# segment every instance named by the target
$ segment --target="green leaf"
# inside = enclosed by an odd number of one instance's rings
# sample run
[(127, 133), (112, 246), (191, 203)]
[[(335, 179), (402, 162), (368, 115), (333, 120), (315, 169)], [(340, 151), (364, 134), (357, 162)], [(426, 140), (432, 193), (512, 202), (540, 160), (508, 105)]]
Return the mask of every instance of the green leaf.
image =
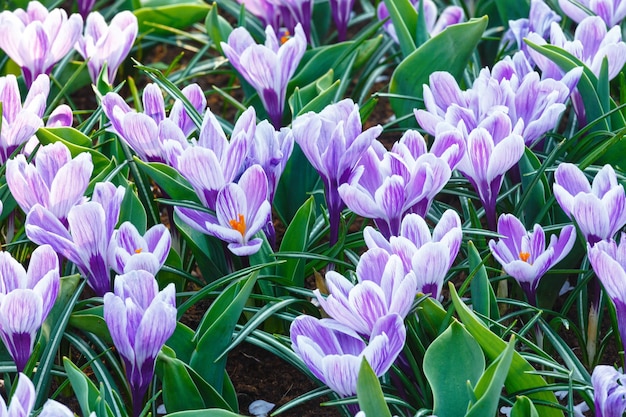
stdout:
[(218, 409), (209, 409), (205, 410), (199, 410), (187, 411), (172, 413), (167, 413), (168, 417), (245, 417), (243, 416), (226, 410)]
[(475, 417), (492, 416), (496, 414), (503, 385), (508, 374), (514, 352), (515, 338), (512, 337), (505, 350), (495, 361), (491, 363), (478, 382), (474, 391), (477, 401), (471, 405), (466, 417)]
[(204, 316), (195, 334), (196, 348), (191, 357), (190, 366), (218, 392), (222, 393), (223, 375), (226, 363), (226, 357), (215, 362), (230, 343), (236, 325), (255, 284), (259, 272), (252, 272), (247, 280), (233, 283), (220, 293)]
[(530, 2), (527, 0), (519, 0), (512, 2), (508, 0), (495, 0), (496, 6), (501, 19), (503, 23), (507, 25), (510, 20), (515, 20), (523, 18), (528, 18), (530, 11)]
[(226, 19), (218, 14), (218, 3), (213, 3), (210, 8), (205, 21), (205, 27), (208, 35), (214, 44), (219, 53), (223, 55), (223, 52), (221, 46), (221, 42), (226, 42), (233, 29)]
[(124, 178), (126, 189), (120, 210), (119, 224), (128, 221), (132, 223), (142, 235), (145, 234), (147, 226), (147, 217), (145, 209), (137, 195)]
[(387, 417), (391, 417), (391, 414), (384, 398), (383, 392), (380, 383), (378, 379), (365, 357), (363, 357), (361, 364), (357, 381), (357, 396), (360, 409), (368, 416)]
[(103, 305), (98, 306), (74, 312), (69, 319), (69, 325), (74, 328), (79, 329), (82, 331), (91, 333), (95, 335), (99, 338), (112, 344), (112, 341), (108, 327), (103, 317)]
[[(102, 407), (103, 399), (97, 387), (83, 372), (66, 357), (64, 357), (63, 360), (64, 369), (72, 386), (74, 393), (82, 411), (83, 415), (89, 415), (93, 412), (97, 412), (99, 407)], [(113, 417), (113, 413), (108, 405), (104, 402), (104, 408), (106, 411), (106, 416)], [(101, 414), (97, 414), (98, 416), (105, 417)]]
[(134, 160), (139, 168), (147, 175), (156, 182), (159, 187), (166, 193), (168, 197), (174, 200), (199, 202), (197, 195), (186, 179), (175, 169), (170, 166), (156, 162), (145, 162), (134, 156)]
[(431, 386), (433, 394), (433, 414), (439, 417), (456, 417), (464, 415), (472, 398), (467, 387), (468, 381), (473, 387), (477, 382), (485, 369), (485, 360), (480, 346), (464, 326), (455, 320), (428, 348), (424, 356), (423, 372)]
[(493, 288), (488, 278), (485, 266), (480, 254), (472, 241), (468, 241), (468, 258), (470, 275), (473, 275), (470, 286), (472, 299), (472, 304), (474, 311), (483, 315), (488, 318), (492, 318), (492, 313), (497, 315), (498, 311)]
[(525, 396), (518, 396), (514, 405), (511, 411), (510, 417), (539, 417), (538, 412), (531, 400)]
[(177, 29), (185, 29), (197, 22), (202, 21), (206, 16), (210, 9), (209, 5), (201, 1), (194, 1), (185, 0), (177, 2), (168, 1), (163, 3), (157, 2), (142, 2), (142, 7), (133, 12), (138, 19), (139, 33), (143, 33), (148, 31), (159, 34), (167, 34), (170, 32), (163, 28), (156, 28), (154, 25), (169, 27)]
[[(314, 198), (310, 197), (300, 208), (296, 213), (292, 221), (289, 225), (285, 233), (281, 243), (280, 250), (276, 256), (280, 258), (280, 251), (285, 252), (304, 252), (307, 250), (309, 237), (315, 218), (315, 211)], [(300, 258), (288, 257), (285, 262), (277, 267), (277, 275), (288, 279), (293, 282), (293, 285), (300, 288), (304, 287), (304, 272), (305, 260)]]
[[(467, 22), (450, 26), (440, 33), (430, 39), (404, 59), (396, 68), (390, 80), (389, 93), (403, 95), (419, 99), (423, 98), (423, 85), (428, 84), (430, 75), (436, 71), (446, 71), (450, 73), (458, 80), (461, 76), (477, 46), (487, 25), (489, 19), (485, 16), (479, 19), (472, 19)], [(410, 101), (390, 98), (390, 102), (395, 114), (399, 118), (412, 113), (415, 101)]]
[[(537, 406), (542, 417), (563, 417), (562, 411), (556, 407), (558, 402), (553, 392), (547, 390), (547, 383), (536, 371), (518, 352), (514, 352), (510, 370), (505, 383), (506, 390), (511, 393), (532, 390), (537, 391), (528, 395), (531, 399), (541, 401), (542, 405)], [(453, 285), (449, 282), (450, 295), (458, 316), (465, 326), (482, 348), (488, 358), (494, 361), (506, 348), (506, 343), (487, 328), (483, 322), (461, 301)], [(555, 404), (554, 408), (544, 404)]]
[(292, 114), (299, 115), (310, 111), (319, 112), (334, 101), (335, 95), (339, 89), (340, 84), (340, 80), (334, 81), (333, 70), (331, 69), (324, 75), (314, 82), (302, 88), (296, 88), (288, 100)]
[(103, 154), (93, 149), (93, 145), (91, 139), (78, 130), (71, 127), (49, 127), (37, 129), (36, 136), (43, 145), (60, 142), (67, 146), (72, 156), (75, 157), (79, 154), (85, 152), (90, 153), (94, 168), (94, 173), (98, 173), (106, 168), (110, 164), (110, 160)]
[(416, 49), (415, 39), (414, 37), (416, 33), (418, 18), (417, 12), (409, 0), (384, 0), (397, 35), (402, 53), (404, 57), (410, 56)]
[(539, 221), (538, 217), (546, 204), (546, 190), (550, 189), (544, 171), (538, 172), (541, 168), (541, 163), (535, 154), (527, 147), (519, 162), (519, 167), (521, 176), (522, 188), (524, 196), (529, 196), (522, 199), (524, 206), (520, 208), (524, 214), (523, 218), (525, 227), (529, 230)]

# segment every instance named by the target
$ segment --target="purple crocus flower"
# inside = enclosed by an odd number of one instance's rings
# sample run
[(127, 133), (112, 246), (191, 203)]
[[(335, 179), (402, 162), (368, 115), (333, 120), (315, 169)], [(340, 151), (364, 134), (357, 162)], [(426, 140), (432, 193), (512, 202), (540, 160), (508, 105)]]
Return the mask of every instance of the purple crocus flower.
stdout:
[(78, 10), (83, 19), (87, 18), (92, 9), (95, 4), (96, 0), (76, 0), (77, 6), (78, 6)]
[(31, 87), (22, 105), (21, 98), (16, 77), (12, 74), (0, 78), (0, 101), (2, 105), (2, 111), (0, 123), (0, 163), (4, 164), (17, 148), (29, 140), (43, 124), (42, 117), (46, 108), (46, 102), (49, 91), (49, 79), (47, 75), (39, 75)]
[(138, 32), (138, 24), (137, 19), (131, 11), (122, 11), (114, 16), (109, 26), (105, 21), (103, 16), (97, 12), (90, 13), (86, 20), (84, 34), (79, 37), (75, 45), (76, 49), (84, 59), (88, 61), (87, 65), (92, 82), (96, 84), (100, 73), (106, 62), (107, 70), (104, 79), (108, 84), (113, 84), (118, 69), (130, 51)]
[(589, 12), (598, 16), (605, 22), (606, 26), (611, 27), (619, 25), (626, 16), (626, 1), (620, 0), (579, 0), (575, 1), (569, 0), (559, 0), (558, 3), (562, 11), (571, 19), (578, 23), (590, 16)]
[(270, 0), (270, 2), (279, 7), (280, 13), (284, 26), (288, 31), (286, 35), (293, 34), (297, 25), (300, 24), (306, 36), (307, 41), (310, 41), (311, 23), (311, 19), (313, 11), (314, 1), (312, 0)]
[(108, 249), (108, 258), (109, 264), (113, 270), (119, 274), (125, 273), (135, 270), (144, 270), (156, 275), (166, 261), (171, 245), (171, 238), (169, 230), (162, 224), (158, 224), (152, 227), (142, 236), (131, 222), (126, 221), (113, 234)]
[(69, 149), (61, 141), (40, 148), (37, 152), (33, 163), (28, 163), (24, 155), (18, 155), (6, 162), (6, 180), (11, 193), (23, 211), (27, 214), (35, 204), (39, 204), (47, 209), (64, 224), (67, 224), (67, 216), (69, 211), (74, 205), (83, 203), (85, 200), (84, 193), (88, 186), (93, 169), (90, 153), (85, 152), (72, 159)]
[(594, 369), (591, 378), (594, 394), (595, 417), (622, 417), (624, 412), (626, 412), (626, 375), (617, 370), (613, 366), (603, 365), (597, 365)]
[(96, 184), (92, 200), (86, 203), (73, 206), (68, 213), (68, 221), (69, 229), (58, 220), (54, 214), (42, 206), (37, 204), (31, 209), (26, 218), (26, 234), (31, 241), (40, 244), (50, 244), (56, 252), (73, 262), (87, 279), (88, 284), (98, 296), (103, 296), (111, 287), (110, 273), (107, 257), (109, 243), (118, 220), (120, 208), (125, 191), (121, 186), (117, 188), (111, 183), (105, 182)]
[(354, 4), (354, 0), (329, 0), (331, 8), (331, 12), (337, 29), (337, 40), (340, 42), (347, 40), (347, 31), (348, 25)]
[(590, 263), (594, 271), (601, 282), (605, 290), (615, 307), (617, 315), (619, 332), (622, 344), (626, 346), (626, 238), (626, 234), (622, 233), (619, 245), (612, 239), (608, 241), (601, 241), (592, 246), (588, 243), (588, 255)]
[[(580, 22), (575, 31), (574, 40), (568, 40), (560, 26), (553, 22), (551, 26), (550, 44), (561, 48), (572, 54), (586, 65), (595, 75), (599, 76), (602, 63), (606, 56), (608, 64), (608, 76), (610, 81), (617, 76), (626, 62), (626, 44), (622, 40), (620, 26), (614, 26), (607, 31), (606, 25), (600, 17), (590, 16)], [(560, 79), (563, 71), (552, 61), (533, 49), (529, 49), (529, 53), (544, 75), (556, 79)], [(587, 123), (583, 100), (577, 89), (572, 96), (574, 107), (580, 123), (584, 125)], [(527, 38), (532, 42), (542, 46), (546, 41), (537, 35), (530, 33)]]
[(391, 314), (381, 318), (376, 322), (370, 335), (368, 344), (353, 330), (332, 319), (318, 319), (305, 315), (297, 317), (291, 325), (290, 333), (293, 349), (301, 358), (315, 376), (343, 398), (356, 394), (357, 378), (362, 360), (365, 357), (376, 375), (381, 376), (387, 372), (403, 348), (406, 337), (406, 331), (402, 318), (397, 314)]
[(504, 214), (499, 217), (497, 232), (501, 236), (498, 242), (490, 240), (489, 247), (496, 260), (501, 264), (506, 273), (515, 278), (525, 292), (528, 300), (532, 305), (536, 305), (536, 290), (540, 280), (545, 273), (559, 262), (569, 253), (575, 242), (576, 238), (575, 227), (571, 225), (564, 226), (559, 236), (552, 235), (547, 248), (544, 229), (537, 223), (531, 232), (527, 232), (524, 226), (518, 218), (511, 214)]
[(380, 248), (375, 248), (364, 253), (360, 259), (356, 269), (357, 285), (353, 284), (349, 279), (334, 271), (328, 271), (325, 276), (329, 296), (325, 297), (316, 289), (314, 293), (321, 307), (327, 315), (362, 335), (370, 335), (378, 319), (392, 313), (396, 313), (403, 319), (408, 315), (415, 297), (417, 288), (417, 278), (413, 271), (406, 273), (401, 260), (398, 255), (393, 255)]
[(14, 61), (21, 67), (26, 85), (30, 87), (39, 74), (49, 75), (53, 66), (70, 52), (82, 29), (83, 21), (80, 15), (72, 14), (69, 18), (64, 10), (59, 8), (49, 11), (39, 1), (30, 1), (26, 10), (20, 9), (0, 13), (0, 25), (3, 29), (0, 33), (0, 48)]
[(28, 271), (7, 252), (0, 252), (0, 336), (13, 359), (19, 372), (23, 371), (32, 352), (37, 333), (53, 306), (58, 294), (60, 286), (59, 263), (57, 255), (51, 246), (43, 245), (34, 250), (31, 256)]
[(279, 4), (275, 4), (274, 1), (266, 0), (237, 0), (239, 4), (243, 4), (248, 11), (260, 19), (264, 26), (271, 26), (277, 33), (281, 27), (281, 9)]
[[(175, 101), (169, 116), (166, 117), (165, 105), (162, 90), (155, 84), (148, 84), (143, 91), (143, 105), (144, 111), (140, 113), (130, 108), (125, 101), (119, 94), (111, 92), (106, 94), (102, 100), (102, 109), (111, 122), (110, 130), (122, 139), (136, 152), (140, 159), (150, 162), (170, 163), (168, 156), (168, 141), (178, 143), (183, 150), (188, 146), (187, 137), (195, 128), (179, 100)], [(202, 113), (206, 107), (206, 99), (200, 87), (196, 84), (191, 84), (182, 90), (183, 95), (191, 102), (198, 112)]]
[(358, 106), (350, 99), (345, 99), (337, 103), (329, 105), (319, 113), (310, 112), (296, 118), (293, 123), (292, 131), (296, 142), (301, 148), (308, 160), (321, 176), (324, 185), (326, 202), (329, 214), (330, 230), (330, 244), (334, 245), (338, 239), (340, 217), (344, 204), (340, 197), (338, 190), (340, 185), (347, 183), (353, 170), (357, 165), (361, 157), (382, 131), (382, 127), (378, 125), (363, 131)]
[(265, 108), (274, 127), (278, 129), (282, 126), (282, 118), (286, 96), (287, 84), (295, 72), (307, 46), (306, 37), (301, 25), (296, 25), (294, 35), (281, 45), (272, 26), (266, 26), (266, 40), (264, 45), (257, 44), (245, 27), (239, 27), (232, 31), (228, 38), (228, 43), (221, 43), (224, 54), (239, 73), (257, 92)]
[(548, 38), (552, 22), (560, 22), (562, 17), (553, 10), (542, 0), (531, 0), (530, 7), (529, 17), (515, 20), (509, 22), (509, 29), (502, 38), (502, 43), (515, 42), (518, 48), (526, 54), (528, 47), (523, 40), (530, 33), (535, 33), (544, 39)]
[(229, 142), (217, 119), (210, 109), (206, 111), (197, 142), (192, 142), (197, 146), (189, 146), (176, 156), (171, 158), (172, 163), (191, 184), (202, 203), (211, 210), (215, 210), (217, 194), (223, 187), (239, 178), (245, 168), (245, 161), (252, 143), (255, 137), (256, 127), (255, 121), (256, 117), (254, 108), (250, 107), (238, 118)]
[(405, 273), (413, 271), (417, 279), (417, 291), (424, 294), (429, 294), (436, 299), (440, 298), (445, 278), (459, 251), (462, 239), (462, 231), (460, 218), (454, 210), (446, 210), (432, 231), (432, 235), (426, 222), (422, 217), (416, 214), (409, 214), (405, 216), (402, 222), (399, 236), (393, 236), (388, 239), (369, 225), (364, 230), (365, 242), (370, 251), (379, 248), (391, 254), (398, 255), (402, 261)]
[(176, 326), (176, 296), (174, 284), (170, 284), (159, 292), (158, 284), (153, 275), (146, 271), (139, 270), (115, 277), (114, 292), (107, 292), (104, 296), (104, 318), (110, 332), (114, 344), (123, 361), (127, 378), (131, 389), (134, 417), (139, 416), (144, 404), (143, 398), (153, 377), (156, 357), (167, 340), (173, 333)]
[[(36, 397), (35, 388), (33, 384), (27, 376), (20, 372), (18, 375), (17, 386), (11, 398), (8, 408), (4, 400), (1, 396), (0, 399), (0, 416), (5, 417), (30, 417), (34, 409)], [(64, 405), (54, 400), (48, 399), (42, 409), (38, 416), (43, 417), (73, 417), (75, 414)]]
[(597, 173), (591, 185), (583, 172), (575, 164), (567, 163), (560, 163), (556, 170), (553, 191), (557, 201), (567, 216), (575, 221), (585, 238), (592, 246), (601, 240), (611, 239), (626, 223), (626, 196), (623, 186), (617, 182), (617, 178), (614, 169), (608, 163)]
[(206, 212), (176, 206), (175, 210), (182, 220), (198, 231), (214, 236), (228, 243), (228, 247), (236, 256), (247, 256), (255, 253), (261, 248), (262, 238), (254, 238), (254, 235), (264, 227), (271, 215), (271, 205), (267, 199), (268, 193), (268, 183), (263, 169), (258, 165), (253, 165), (244, 172), (238, 182), (226, 184), (219, 192), (216, 199), (215, 216)]
[[(462, 8), (458, 6), (449, 6), (445, 7), (437, 20), (438, 8), (434, 1), (430, 0), (423, 0), (423, 10), (426, 27), (427, 32), (432, 36), (437, 35), (447, 27), (462, 22), (465, 18), (464, 13)], [(389, 18), (389, 12), (384, 2), (381, 1), (378, 5), (377, 10), (377, 15), (379, 20), (383, 20)], [(392, 21), (388, 20), (384, 25), (384, 28), (392, 39), (397, 43), (398, 39), (396, 31)], [(420, 4), (420, 0), (410, 0), (416, 11), (419, 11)]]
[(465, 145), (460, 133), (453, 129), (437, 136), (431, 152), (427, 152), (425, 138), (416, 130), (408, 130), (390, 152), (385, 151), (381, 156), (377, 151), (380, 147), (376, 141), (362, 157), (347, 183), (340, 185), (338, 190), (341, 197), (350, 210), (366, 218), (373, 218), (378, 228), (387, 238), (399, 234), (401, 220), (407, 212), (415, 212), (425, 217), (436, 194), (441, 191), (451, 176), (452, 170), (460, 160), (465, 151)]

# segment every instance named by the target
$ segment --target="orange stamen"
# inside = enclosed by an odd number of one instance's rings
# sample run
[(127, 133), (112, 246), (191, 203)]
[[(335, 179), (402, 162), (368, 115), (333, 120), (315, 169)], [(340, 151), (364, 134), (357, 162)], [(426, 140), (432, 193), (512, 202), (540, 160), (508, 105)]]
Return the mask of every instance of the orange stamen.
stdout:
[(243, 214), (239, 214), (238, 217), (238, 221), (237, 219), (233, 219), (229, 221), (230, 227), (239, 232), (242, 236), (242, 237), (245, 235), (246, 227), (245, 219)]
[(141, 248), (137, 248), (136, 250), (135, 248), (135, 253), (137, 254), (141, 253), (143, 249)]
[(527, 263), (530, 257), (530, 253), (528, 252), (520, 252), (519, 254), (519, 258), (523, 261)]
[(289, 31), (287, 30), (286, 29), (282, 37), (281, 35), (280, 41), (281, 45), (285, 43), (289, 40), (291, 36)]

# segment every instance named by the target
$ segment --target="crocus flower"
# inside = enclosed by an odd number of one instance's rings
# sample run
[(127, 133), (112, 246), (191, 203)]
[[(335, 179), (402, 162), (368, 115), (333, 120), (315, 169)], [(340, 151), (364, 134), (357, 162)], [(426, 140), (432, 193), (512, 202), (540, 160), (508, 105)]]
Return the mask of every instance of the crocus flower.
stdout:
[(365, 242), (370, 251), (379, 248), (391, 254), (398, 255), (402, 261), (405, 273), (413, 271), (417, 279), (417, 291), (424, 294), (429, 294), (434, 298), (439, 299), (446, 275), (453, 264), (460, 248), (462, 237), (461, 221), (457, 213), (453, 210), (446, 210), (432, 231), (432, 235), (426, 222), (422, 217), (416, 214), (409, 214), (405, 216), (402, 222), (399, 236), (393, 236), (388, 239), (381, 233), (368, 225), (364, 230), (364, 236)]
[[(30, 417), (34, 409), (36, 397), (35, 388), (33, 384), (27, 376), (20, 372), (18, 376), (17, 386), (11, 398), (8, 408), (4, 400), (1, 396), (0, 399), (0, 416), (21, 417)], [(54, 400), (48, 399), (42, 409), (38, 416), (43, 417), (73, 417), (75, 414), (64, 405)]]
[(40, 75), (31, 86), (23, 104), (21, 98), (16, 78), (13, 74), (0, 78), (0, 101), (2, 105), (2, 111), (0, 129), (0, 163), (4, 164), (17, 148), (29, 140), (43, 124), (42, 117), (46, 108), (46, 102), (49, 91), (49, 79), (47, 75)]
[(617, 370), (613, 366), (601, 365), (597, 365), (594, 369), (591, 378), (594, 394), (595, 417), (622, 417), (624, 412), (626, 412), (626, 376)]
[(337, 29), (337, 39), (341, 42), (347, 40), (347, 31), (348, 25), (354, 4), (354, 0), (329, 0), (331, 8), (331, 12)]
[(94, 6), (96, 1), (94, 0), (76, 0), (77, 6), (78, 6), (78, 10), (83, 19), (87, 18), (88, 14), (90, 13)]
[(339, 395), (343, 397), (354, 395), (356, 391), (357, 378), (362, 360), (365, 357), (376, 375), (381, 376), (387, 372), (403, 348), (406, 337), (406, 331), (402, 318), (397, 314), (390, 314), (379, 319), (375, 324), (367, 345), (363, 340), (354, 330), (331, 319), (318, 319), (305, 315), (297, 317), (292, 324), (290, 330), (290, 335), (294, 351), (298, 354), (314, 375)]
[(408, 315), (417, 291), (417, 278), (413, 271), (406, 273), (401, 260), (398, 255), (393, 255), (380, 248), (375, 248), (364, 253), (360, 259), (356, 269), (357, 285), (353, 284), (349, 279), (334, 271), (328, 271), (325, 276), (329, 295), (325, 298), (317, 288), (314, 293), (321, 307), (327, 315), (362, 335), (370, 336), (378, 319), (395, 312), (403, 319)]
[(228, 243), (228, 247), (235, 255), (244, 256), (256, 253), (261, 247), (262, 239), (253, 237), (267, 222), (271, 215), (271, 204), (267, 201), (268, 189), (267, 179), (263, 170), (259, 165), (253, 165), (242, 174), (238, 183), (230, 183), (226, 185), (219, 191), (216, 200), (215, 216), (207, 212), (177, 206), (175, 210), (182, 220), (198, 231), (214, 236)]
[(207, 108), (197, 142), (192, 142), (196, 146), (188, 146), (178, 154), (172, 152), (171, 162), (190, 183), (203, 204), (211, 210), (215, 210), (217, 194), (223, 187), (239, 178), (245, 168), (245, 163), (251, 144), (255, 137), (256, 127), (255, 121), (256, 117), (254, 108), (250, 107), (238, 118), (229, 141), (214, 114)]
[(30, 1), (26, 10), (20, 9), (0, 13), (0, 25), (3, 29), (0, 33), (0, 48), (21, 68), (26, 84), (29, 88), (40, 73), (49, 75), (53, 66), (70, 52), (82, 29), (83, 21), (80, 15), (72, 14), (69, 18), (64, 10), (59, 8), (49, 11), (39, 1)]
[(113, 270), (119, 274), (125, 273), (135, 270), (145, 270), (155, 275), (164, 264), (168, 255), (171, 245), (171, 238), (169, 230), (162, 224), (158, 224), (152, 227), (142, 236), (136, 228), (133, 223), (126, 221), (113, 233), (108, 250), (108, 256), (109, 264)]
[(345, 99), (337, 103), (329, 105), (319, 113), (310, 112), (296, 118), (293, 123), (292, 131), (296, 142), (301, 148), (308, 160), (321, 176), (324, 185), (326, 202), (329, 214), (330, 230), (330, 245), (335, 244), (338, 239), (339, 223), (341, 211), (344, 206), (338, 191), (340, 185), (347, 183), (353, 170), (357, 165), (360, 158), (382, 131), (382, 127), (378, 125), (363, 131), (358, 106), (350, 99)]
[[(123, 98), (118, 94), (113, 92), (107, 93), (102, 100), (102, 109), (111, 122), (109, 129), (123, 140), (136, 152), (140, 159), (149, 162), (169, 163), (167, 145), (168, 141), (177, 142), (183, 149), (188, 146), (187, 137), (195, 128), (179, 100), (175, 101), (169, 116), (166, 117), (165, 105), (162, 90), (155, 84), (148, 84), (144, 89), (142, 98), (144, 111), (140, 113), (130, 108)], [(200, 87), (196, 84), (191, 84), (182, 90), (183, 95), (190, 101), (198, 112), (203, 113), (206, 106), (206, 99)]]
[(626, 16), (626, 1), (620, 0), (579, 0), (575, 1), (569, 0), (559, 0), (558, 3), (562, 11), (571, 19), (578, 23), (582, 22), (586, 18), (590, 16), (589, 12), (598, 16), (605, 22), (606, 26), (611, 27), (619, 25)]
[(120, 208), (125, 191), (121, 186), (117, 188), (111, 183), (105, 182), (96, 184), (92, 200), (83, 204), (73, 206), (68, 213), (68, 221), (69, 229), (58, 220), (55, 215), (38, 203), (31, 209), (26, 218), (26, 234), (31, 241), (40, 244), (50, 244), (56, 252), (73, 262), (87, 279), (88, 284), (98, 296), (103, 296), (111, 287), (110, 272), (107, 257), (109, 243), (119, 216)]
[(138, 29), (137, 19), (131, 11), (122, 11), (114, 16), (109, 26), (105, 21), (103, 16), (97, 12), (90, 13), (86, 20), (84, 34), (79, 37), (75, 47), (82, 57), (88, 61), (87, 65), (90, 77), (95, 85), (106, 62), (107, 70), (104, 79), (108, 84), (113, 84), (118, 69), (128, 54), (137, 35)]
[(271, 26), (275, 32), (279, 31), (281, 24), (281, 11), (280, 4), (275, 4), (275, 1), (265, 0), (236, 0), (241, 4), (243, 4), (248, 11), (260, 19), (264, 26)]
[(601, 282), (607, 294), (612, 301), (616, 309), (619, 332), (622, 344), (626, 345), (626, 239), (626, 235), (622, 233), (619, 245), (612, 239), (608, 241), (601, 241), (592, 246), (588, 243), (588, 255), (590, 263), (594, 271)]
[(301, 25), (296, 25), (294, 35), (281, 45), (272, 26), (266, 26), (266, 40), (264, 45), (257, 44), (245, 27), (239, 27), (232, 31), (228, 38), (228, 43), (221, 44), (224, 53), (238, 73), (256, 90), (274, 127), (278, 129), (282, 126), (282, 118), (286, 95), (287, 85), (294, 73), (306, 49), (306, 37)]
[(313, 0), (271, 0), (269, 1), (279, 8), (281, 17), (283, 22), (283, 26), (287, 29), (288, 33), (286, 35), (295, 33), (295, 27), (299, 24), (301, 25), (307, 40), (310, 40), (311, 24), (314, 2)]
[(23, 371), (32, 352), (37, 333), (52, 308), (57, 297), (60, 286), (59, 264), (57, 255), (51, 246), (43, 245), (33, 251), (28, 269), (28, 271), (7, 252), (0, 252), (0, 336), (13, 359), (19, 372)]
[(537, 33), (542, 39), (547, 39), (549, 35), (552, 22), (560, 22), (562, 17), (553, 10), (542, 0), (531, 0), (530, 6), (530, 10), (528, 18), (523, 18), (507, 22), (509, 25), (509, 29), (504, 35), (502, 39), (502, 43), (515, 42), (518, 48), (526, 54), (528, 47), (523, 40), (530, 33)]
[(561, 163), (556, 169), (553, 190), (557, 201), (567, 216), (576, 221), (587, 242), (593, 245), (599, 241), (612, 238), (626, 223), (626, 197), (623, 186), (617, 182), (617, 178), (615, 172), (611, 166), (607, 164), (597, 173), (591, 185), (583, 172), (575, 164), (567, 163)]
[(113, 293), (107, 292), (104, 296), (104, 310), (103, 314), (111, 335), (114, 344), (123, 361), (132, 396), (134, 416), (138, 417), (144, 405), (143, 398), (153, 377), (156, 357), (167, 340), (173, 333), (176, 326), (176, 296), (174, 284), (170, 284), (161, 291), (153, 275), (146, 271), (140, 270), (117, 276), (115, 280)]
[(511, 214), (504, 214), (499, 217), (497, 232), (501, 236), (498, 242), (490, 240), (489, 247), (496, 260), (501, 264), (504, 270), (518, 282), (526, 294), (528, 300), (531, 304), (536, 305), (536, 290), (542, 276), (566, 256), (574, 245), (576, 238), (575, 227), (571, 225), (564, 226), (559, 236), (552, 235), (547, 248), (544, 229), (537, 223), (531, 232), (527, 232), (524, 226), (518, 218)]
[[(560, 26), (553, 22), (551, 26), (550, 44), (561, 48), (572, 54), (586, 65), (595, 75), (599, 76), (602, 63), (606, 57), (608, 64), (608, 76), (610, 81), (617, 76), (626, 62), (626, 44), (622, 40), (620, 26), (614, 26), (607, 31), (607, 26), (601, 18), (596, 16), (589, 16), (580, 22), (575, 31), (574, 40), (568, 40)], [(529, 53), (543, 73), (551, 78), (558, 79), (562, 76), (562, 71), (557, 64), (533, 49), (529, 49)], [(579, 92), (575, 91), (572, 97), (575, 111), (582, 126), (587, 123), (583, 99)], [(532, 42), (539, 45), (546, 44), (545, 40), (537, 35), (530, 33), (527, 38)]]
[(427, 152), (425, 138), (416, 130), (408, 130), (390, 152), (384, 151), (381, 157), (377, 151), (380, 147), (376, 141), (361, 158), (358, 165), (354, 170), (348, 182), (340, 185), (338, 190), (341, 197), (350, 210), (366, 218), (373, 218), (378, 228), (387, 238), (399, 234), (401, 220), (407, 212), (415, 212), (425, 217), (436, 194), (441, 191), (451, 176), (452, 170), (460, 160), (465, 151), (465, 145), (460, 133), (455, 130), (451, 130), (437, 136), (431, 152)]
[[(423, 8), (424, 18), (426, 25), (426, 30), (431, 36), (435, 36), (449, 26), (462, 22), (464, 19), (464, 13), (462, 8), (458, 6), (446, 6), (437, 19), (438, 9), (434, 1), (430, 0), (423, 0)], [(389, 18), (389, 12), (384, 2), (381, 1), (378, 5), (377, 10), (377, 15), (379, 20), (383, 20)], [(385, 30), (394, 41), (398, 42), (397, 34), (392, 21), (388, 20), (384, 25)], [(410, 0), (416, 11), (419, 11), (420, 4), (420, 0)]]
[(68, 212), (75, 205), (85, 201), (84, 193), (89, 183), (93, 168), (90, 154), (85, 152), (72, 159), (69, 149), (61, 142), (40, 147), (32, 163), (28, 163), (24, 155), (18, 155), (6, 163), (6, 180), (11, 193), (23, 211), (27, 214), (35, 204), (39, 204), (47, 209), (59, 219), (62, 223), (66, 224)]

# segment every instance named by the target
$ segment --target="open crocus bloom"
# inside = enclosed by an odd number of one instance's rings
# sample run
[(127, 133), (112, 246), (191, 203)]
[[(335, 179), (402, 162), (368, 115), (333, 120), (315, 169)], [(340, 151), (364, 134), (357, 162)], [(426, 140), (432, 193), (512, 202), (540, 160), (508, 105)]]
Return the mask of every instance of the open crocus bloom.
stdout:
[(622, 0), (559, 0), (558, 3), (562, 11), (570, 18), (576, 22), (579, 23), (589, 16), (589, 11), (602, 19), (608, 27), (619, 25), (626, 16), (626, 1)]
[(392, 365), (403, 348), (406, 337), (406, 331), (402, 318), (397, 314), (390, 314), (379, 319), (375, 324), (367, 345), (363, 340), (354, 330), (332, 319), (318, 319), (305, 315), (297, 317), (292, 324), (290, 330), (290, 335), (294, 350), (302, 359), (314, 375), (342, 397), (352, 396), (356, 393), (357, 378), (363, 357), (365, 357), (377, 376), (383, 375)]
[[(4, 400), (1, 396), (0, 399), (0, 416), (5, 417), (27, 417), (31, 416), (35, 405), (36, 395), (34, 385), (26, 375), (20, 372), (18, 376), (17, 385), (12, 395), (8, 408)], [(48, 399), (42, 409), (38, 416), (43, 417), (73, 417), (75, 414), (64, 405), (54, 400)]]
[(529, 302), (534, 305), (536, 301), (535, 296), (537, 287), (542, 276), (567, 255), (573, 246), (576, 238), (575, 227), (571, 225), (565, 226), (559, 236), (552, 235), (547, 248), (544, 230), (540, 225), (536, 224), (531, 232), (527, 232), (521, 221), (511, 214), (505, 214), (499, 217), (497, 233), (502, 236), (498, 242), (490, 239), (489, 246), (496, 260), (502, 265), (503, 269), (517, 281), (525, 292)]
[(165, 225), (161, 224), (154, 225), (142, 236), (133, 223), (126, 221), (113, 234), (108, 249), (108, 258), (109, 264), (114, 271), (120, 274), (129, 272), (133, 270), (144, 270), (156, 275), (165, 262), (167, 258), (171, 245), (171, 236), (169, 230)]
[(626, 410), (626, 376), (612, 366), (603, 365), (599, 365), (594, 368), (591, 378), (592, 385), (594, 390), (594, 395), (595, 417), (621, 417)]

